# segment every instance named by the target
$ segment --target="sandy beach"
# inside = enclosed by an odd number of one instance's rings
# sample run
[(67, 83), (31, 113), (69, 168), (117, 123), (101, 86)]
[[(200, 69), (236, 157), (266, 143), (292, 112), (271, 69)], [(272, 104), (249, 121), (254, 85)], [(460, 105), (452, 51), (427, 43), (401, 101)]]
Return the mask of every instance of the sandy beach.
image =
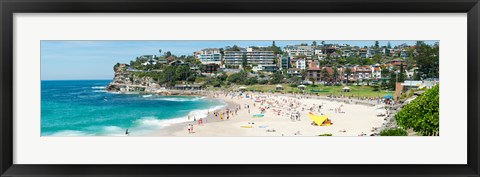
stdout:
[[(240, 94), (239, 92), (227, 93), (217, 93), (206, 95), (211, 99), (220, 99), (226, 102), (228, 106), (219, 110), (211, 111), (207, 117), (202, 119), (202, 124), (199, 125), (199, 117), (194, 122), (193, 118), (187, 122), (175, 124), (156, 130), (146, 136), (201, 136), (206, 137), (229, 136), (317, 136), (323, 134), (332, 134), (332, 136), (368, 136), (376, 132), (372, 129), (381, 127), (384, 122), (385, 116), (378, 116), (375, 107), (362, 104), (347, 103), (343, 100), (336, 100), (298, 95), (287, 95), (263, 93), (246, 93)], [(308, 115), (309, 112), (318, 115), (329, 115), (328, 119), (333, 123), (329, 126), (316, 126)], [(193, 132), (189, 133), (188, 128), (189, 124), (193, 125)], [(253, 116), (255, 114), (263, 114), (263, 117)], [(227, 120), (227, 110), (230, 110), (229, 116)], [(214, 116), (215, 111), (218, 115)]]

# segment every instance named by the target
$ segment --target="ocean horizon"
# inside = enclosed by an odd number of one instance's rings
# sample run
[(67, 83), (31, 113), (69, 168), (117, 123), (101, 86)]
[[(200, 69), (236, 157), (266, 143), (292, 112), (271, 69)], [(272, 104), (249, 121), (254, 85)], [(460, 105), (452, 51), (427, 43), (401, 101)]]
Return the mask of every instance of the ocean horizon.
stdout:
[(170, 125), (176, 123), (184, 122), (188, 121), (188, 116), (199, 118), (206, 117), (208, 110), (219, 109), (227, 104), (217, 99), (209, 99), (199, 96), (168, 96), (133, 94), (122, 94), (107, 92), (106, 87), (112, 80), (41, 80), (41, 136), (124, 136), (127, 128), (132, 136), (139, 135), (143, 135)]

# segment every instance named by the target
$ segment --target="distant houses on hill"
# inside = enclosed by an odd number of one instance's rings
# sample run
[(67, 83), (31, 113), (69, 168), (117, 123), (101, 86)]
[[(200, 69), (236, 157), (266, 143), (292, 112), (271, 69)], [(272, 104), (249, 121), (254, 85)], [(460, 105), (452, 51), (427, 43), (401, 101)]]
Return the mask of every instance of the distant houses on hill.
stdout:
[[(406, 45), (406, 44), (393, 47), (389, 46), (354, 46), (343, 44), (323, 44), (306, 44), (288, 45), (282, 48), (274, 48), (277, 46), (267, 47), (252, 46), (245, 48), (236, 46), (223, 48), (206, 48), (193, 52), (193, 56), (187, 56), (179, 57), (169, 54), (169, 56), (143, 55), (137, 58), (141, 63), (142, 69), (137, 68), (130, 66), (129, 70), (133, 71), (138, 70), (153, 70), (159, 66), (167, 65), (172, 66), (188, 65), (192, 71), (200, 73), (206, 76), (214, 76), (221, 72), (239, 72), (243, 70), (247, 70), (253, 74), (258, 73), (266, 74), (280, 72), (290, 77), (300, 77), (307, 81), (315, 82), (334, 83), (343, 82), (341, 83), (355, 82), (362, 80), (377, 81), (383, 79), (382, 70), (388, 69), (389, 70), (403, 68), (408, 78), (412, 78), (417, 67), (406, 68), (407, 64), (406, 59), (415, 54), (415, 46)], [(358, 60), (367, 60), (372, 61), (376, 61), (368, 64), (357, 63), (352, 64), (351, 61)]]

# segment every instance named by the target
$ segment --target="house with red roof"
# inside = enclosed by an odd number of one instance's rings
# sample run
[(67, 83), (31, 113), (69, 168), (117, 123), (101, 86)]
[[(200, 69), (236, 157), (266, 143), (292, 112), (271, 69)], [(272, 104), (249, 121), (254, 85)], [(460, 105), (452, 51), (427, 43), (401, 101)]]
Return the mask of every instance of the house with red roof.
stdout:
[(306, 80), (311, 81), (309, 80), (314, 80), (315, 82), (319, 82), (321, 79), (321, 69), (317, 64), (316, 62), (311, 62), (307, 70)]

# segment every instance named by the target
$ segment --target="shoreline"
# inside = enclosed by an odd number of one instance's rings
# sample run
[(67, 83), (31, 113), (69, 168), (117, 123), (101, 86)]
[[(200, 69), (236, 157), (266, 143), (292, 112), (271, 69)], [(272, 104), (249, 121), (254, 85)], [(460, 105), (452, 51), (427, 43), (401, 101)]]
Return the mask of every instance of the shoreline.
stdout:
[[(189, 124), (193, 124), (197, 125), (198, 123), (192, 119), (194, 119), (192, 116), (191, 119), (184, 122), (176, 123), (166, 126), (143, 135), (138, 135), (141, 136), (171, 136), (171, 132), (183, 131), (187, 132), (187, 127)], [(208, 97), (205, 99), (216, 99), (221, 100), (221, 101), (226, 103), (226, 105), (219, 109), (211, 110), (209, 108), (209, 113), (206, 117), (202, 117), (198, 118), (197, 120), (201, 119), (200, 118), (204, 121), (207, 121), (203, 123), (206, 124), (222, 121), (214, 118), (213, 112), (218, 111), (223, 111), (227, 109), (234, 110), (238, 105), (238, 104), (231, 101), (222, 99), (214, 98), (205, 95), (201, 95)], [(186, 95), (189, 96), (191, 95)]]

